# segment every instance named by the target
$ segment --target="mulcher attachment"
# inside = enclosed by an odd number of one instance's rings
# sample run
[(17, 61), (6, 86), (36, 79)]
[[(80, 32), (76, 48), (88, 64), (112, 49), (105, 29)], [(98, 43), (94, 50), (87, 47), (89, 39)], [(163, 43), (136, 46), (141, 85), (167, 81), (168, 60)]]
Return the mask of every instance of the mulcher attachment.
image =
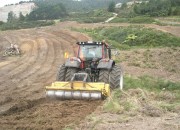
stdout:
[(110, 96), (110, 89), (109, 84), (106, 84), (102, 82), (87, 82), (89, 81), (89, 77), (87, 73), (75, 73), (70, 82), (55, 82), (50, 86), (46, 86), (46, 96), (50, 98), (55, 98), (64, 100), (67, 99), (76, 99), (81, 100), (79, 99), (92, 100), (103, 99), (109, 96)]

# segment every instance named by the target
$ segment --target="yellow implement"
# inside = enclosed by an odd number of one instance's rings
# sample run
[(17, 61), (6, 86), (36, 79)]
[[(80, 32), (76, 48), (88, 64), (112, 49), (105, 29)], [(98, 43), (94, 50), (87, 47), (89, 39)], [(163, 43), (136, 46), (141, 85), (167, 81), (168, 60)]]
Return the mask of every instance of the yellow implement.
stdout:
[(107, 97), (110, 96), (110, 89), (109, 84), (106, 84), (102, 82), (93, 82), (75, 81), (72, 81), (68, 82), (55, 82), (50, 86), (46, 86), (46, 96), (51, 98), (64, 99), (102, 99)]

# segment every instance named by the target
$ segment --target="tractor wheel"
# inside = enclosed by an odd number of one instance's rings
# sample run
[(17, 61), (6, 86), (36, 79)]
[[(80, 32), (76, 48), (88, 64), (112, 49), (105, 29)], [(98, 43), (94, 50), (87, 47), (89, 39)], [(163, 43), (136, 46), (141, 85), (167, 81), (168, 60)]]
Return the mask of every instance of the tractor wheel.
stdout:
[(99, 77), (98, 82), (110, 83), (109, 82), (109, 70), (102, 69), (104, 70), (100, 70), (99, 73)]
[(67, 69), (64, 64), (59, 67), (56, 79), (56, 81), (65, 81), (65, 78)]
[(110, 73), (110, 74), (109, 78), (110, 76), (109, 83), (110, 81), (110, 86), (112, 89), (120, 87), (120, 89), (123, 89), (123, 71), (121, 67), (115, 65), (115, 67), (114, 65)]
[(78, 71), (78, 69), (76, 68), (71, 67), (69, 68), (68, 68), (66, 72), (65, 81), (71, 81), (72, 76), (73, 78), (74, 73), (77, 73)]

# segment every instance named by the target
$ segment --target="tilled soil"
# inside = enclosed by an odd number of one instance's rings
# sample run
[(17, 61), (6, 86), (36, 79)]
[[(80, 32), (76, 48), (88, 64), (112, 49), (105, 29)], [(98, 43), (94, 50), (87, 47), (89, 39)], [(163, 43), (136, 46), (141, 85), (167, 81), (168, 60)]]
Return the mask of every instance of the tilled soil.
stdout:
[(68, 124), (73, 124), (77, 123), (88, 115), (96, 109), (97, 105), (100, 101), (54, 101), (49, 101), (45, 99), (38, 99), (40, 100), (28, 101), (24, 101), (14, 106), (6, 112), (1, 115), (0, 121), (1, 129), (50, 129), (61, 129), (67, 125)]
[(70, 32), (66, 30), (59, 29), (55, 28), (47, 27), (46, 28), (34, 29), (30, 29), (15, 31), (5, 31), (0, 34), (0, 38), (1, 54), (6, 47), (10, 46), (10, 42), (15, 43), (19, 45), (22, 51), (22, 55), (20, 56), (4, 57), (1, 55), (0, 62), (0, 125), (0, 129), (60, 129), (70, 123), (78, 122), (89, 114), (94, 111), (94, 110), (101, 101), (48, 101), (45, 98), (45, 86), (51, 84), (55, 79), (57, 71), (58, 66), (64, 62), (64, 52), (69, 52), (70, 57), (75, 54), (77, 48), (75, 42), (87, 40), (90, 38), (79, 33)]

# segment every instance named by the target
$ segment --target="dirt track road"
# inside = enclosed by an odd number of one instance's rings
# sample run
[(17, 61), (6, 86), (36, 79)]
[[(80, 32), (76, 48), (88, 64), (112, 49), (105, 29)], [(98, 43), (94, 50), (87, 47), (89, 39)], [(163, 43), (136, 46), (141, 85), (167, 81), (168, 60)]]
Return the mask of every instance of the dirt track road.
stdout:
[[(98, 25), (91, 24), (87, 25), (79, 25), (74, 22), (68, 22), (66, 23), (61, 23), (55, 26), (42, 28), (38, 29), (27, 29), (15, 31), (8, 31), (0, 32), (0, 99), (0, 129), (60, 129), (69, 124), (78, 122), (94, 111), (101, 102), (102, 101), (49, 101), (45, 99), (44, 86), (48, 85), (52, 82), (55, 81), (56, 73), (58, 66), (64, 62), (63, 56), (66, 51), (70, 52), (70, 55), (74, 55), (76, 48), (75, 42), (88, 40), (91, 39), (83, 34), (70, 31), (63, 29), (66, 27), (88, 27), (105, 26), (104, 24)], [(22, 56), (18, 57), (2, 57), (2, 52), (5, 47), (10, 46), (8, 41), (19, 44), (20, 47), (23, 52)]]

